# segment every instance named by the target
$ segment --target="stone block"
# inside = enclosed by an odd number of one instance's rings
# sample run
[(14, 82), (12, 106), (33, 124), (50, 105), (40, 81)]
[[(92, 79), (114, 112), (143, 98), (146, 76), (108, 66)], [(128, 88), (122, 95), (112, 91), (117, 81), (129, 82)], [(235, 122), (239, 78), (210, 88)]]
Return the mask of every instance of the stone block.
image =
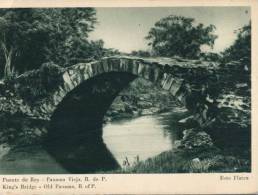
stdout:
[(54, 109), (55, 111), (55, 106), (49, 102), (53, 101), (55, 100), (50, 100), (52, 101), (46, 102), (40, 106), (39, 110), (42, 116), (42, 114), (43, 114), (50, 117), (53, 113)]
[(110, 68), (111, 68), (110, 71), (115, 72), (120, 72), (121, 71), (120, 66), (120, 58), (119, 60), (115, 59), (111, 59), (113, 60), (109, 60)]
[(107, 66), (107, 71), (105, 72), (112, 72), (113, 70), (113, 62), (109, 60), (106, 60), (107, 64), (106, 68)]
[(82, 82), (90, 78), (90, 75), (88, 74), (89, 64), (86, 64), (83, 69), (80, 70), (81, 78)]
[(126, 59), (120, 59), (119, 62), (120, 66), (120, 70), (123, 72), (128, 72), (128, 60)]
[(55, 106), (59, 104), (63, 99), (63, 97), (58, 94), (60, 93), (56, 92), (53, 96), (53, 98), (52, 98)]
[(69, 90), (69, 91), (73, 89), (74, 87), (74, 85), (71, 79), (70, 80), (70, 76), (68, 72), (66, 71), (63, 75), (64, 84), (65, 88)]
[(104, 70), (103, 63), (99, 62), (97, 64), (97, 73), (100, 74), (104, 73), (105, 71)]
[(139, 63), (138, 66), (138, 75), (143, 77), (144, 75), (146, 65), (142, 63)]
[(137, 76), (139, 75), (138, 72), (139, 66), (139, 62), (135, 60), (136, 61), (132, 61), (130, 71), (131, 73)]
[(84, 71), (85, 67), (86, 69), (87, 64), (85, 63), (80, 63), (78, 68), (79, 68), (80, 71)]
[(168, 76), (170, 76), (166, 73), (164, 73), (162, 78), (160, 82), (160, 87), (162, 87), (165, 83), (167, 79)]
[(90, 63), (91, 67), (92, 67), (92, 71), (93, 75), (98, 75), (104, 72), (103, 66), (101, 62), (92, 62), (94, 63)]
[(175, 78), (170, 88), (170, 92), (173, 93), (171, 94), (175, 96), (178, 91), (180, 88), (183, 82), (183, 79), (181, 79)]
[(172, 75), (168, 75), (168, 73), (163, 80), (162, 83), (162, 87), (163, 89), (168, 90), (170, 89), (172, 84), (173, 84), (174, 80), (175, 80)]
[(108, 72), (109, 71), (108, 62), (106, 59), (105, 60), (101, 60), (101, 62), (99, 63), (101, 63), (103, 68), (103, 72)]
[(82, 81), (82, 79), (81, 74), (79, 70), (74, 70), (71, 72), (72, 71), (68, 71), (70, 78), (70, 79), (73, 83), (74, 87), (78, 86)]
[(83, 75), (87, 66), (87, 64), (85, 63), (80, 63), (77, 68), (77, 71), (80, 72), (82, 78), (84, 79)]
[(42, 113), (49, 113), (48, 106), (45, 102), (44, 104), (39, 107), (39, 111)]
[(154, 72), (153, 74), (153, 69), (150, 65), (146, 65), (143, 73), (143, 78), (144, 78), (151, 81), (154, 79), (152, 79)]
[(71, 67), (66, 71), (70, 74), (68, 75), (73, 75), (75, 71), (74, 68), (75, 67)]
[(88, 63), (91, 68), (92, 74), (93, 76), (97, 75), (97, 69), (96, 62), (92, 62)]
[[(93, 77), (94, 76), (92, 68), (92, 64), (87, 64), (84, 74), (86, 74), (86, 77), (89, 78)], [(85, 75), (84, 76), (85, 78)]]
[(151, 81), (156, 82), (160, 79), (161, 79), (163, 74), (160, 68), (158, 67), (157, 67), (152, 70), (154, 71), (153, 80)]
[(61, 86), (59, 86), (57, 90), (58, 95), (63, 98), (68, 92), (69, 91), (67, 91)]

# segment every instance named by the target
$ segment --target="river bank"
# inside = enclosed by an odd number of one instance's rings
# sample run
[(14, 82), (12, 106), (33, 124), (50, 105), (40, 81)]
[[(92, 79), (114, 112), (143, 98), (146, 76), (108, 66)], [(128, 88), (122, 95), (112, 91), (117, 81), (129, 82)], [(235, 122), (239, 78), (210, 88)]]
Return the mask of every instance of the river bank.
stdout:
[(167, 151), (160, 154), (152, 158), (150, 158), (144, 161), (137, 162), (132, 166), (117, 170), (113, 173), (196, 173), (229, 172), (227, 173), (236, 172), (250, 172), (250, 162), (249, 160), (230, 155), (225, 155), (222, 151), (215, 147), (210, 148), (186, 150), (182, 149), (175, 149), (172, 151)]
[[(149, 158), (145, 160), (141, 160), (141, 156), (136, 156), (132, 162), (126, 157), (124, 161), (124, 166), (123, 166), (116, 170), (107, 172), (108, 173), (199, 173), (222, 172), (250, 172), (251, 170), (250, 151), (242, 148), (221, 148), (216, 146), (212, 140), (210, 135), (203, 131), (198, 131), (195, 129), (189, 129), (181, 131), (183, 127), (180, 128), (178, 134), (183, 133), (182, 137), (179, 136), (177, 140), (174, 141), (172, 148), (159, 154)], [(144, 144), (144, 141), (141, 143)]]
[[(134, 160), (127, 160), (130, 158), (126, 157), (124, 161), (124, 165), (118, 169), (113, 171), (109, 171), (108, 173), (200, 173), (223, 172), (250, 172), (251, 170), (250, 150), (246, 148), (221, 148), (214, 144), (214, 141), (212, 140), (210, 135), (203, 131), (199, 131), (195, 129), (187, 129), (182, 131), (183, 126), (187, 124), (181, 124), (181, 127), (175, 126), (177, 131), (178, 138), (172, 143), (173, 147), (170, 149), (159, 154), (149, 158), (145, 160), (142, 160), (141, 156), (135, 156)], [(141, 144), (145, 144), (144, 140)], [(184, 134), (181, 137), (180, 134)]]
[[(145, 160), (139, 160), (140, 156), (135, 156), (135, 160), (130, 162), (126, 157), (124, 166), (117, 170), (111, 171), (111, 173), (183, 173), (192, 172), (196, 173), (205, 172), (250, 172), (250, 166), (251, 162), (250, 157), (250, 148), (243, 146), (244, 143), (234, 143), (236, 142), (241, 142), (241, 134), (237, 135), (236, 140), (232, 142), (236, 145), (232, 147), (228, 147), (224, 140), (219, 144), (213, 139), (218, 137), (218, 135), (209, 134), (209, 131), (201, 128), (198, 128), (190, 113), (180, 117), (175, 123), (175, 127), (182, 126), (178, 130), (179, 135), (178, 140), (175, 140), (173, 149), (161, 153)], [(165, 91), (162, 91), (142, 79), (134, 81), (131, 86), (126, 89), (113, 103), (107, 113), (104, 121), (109, 123), (113, 121), (138, 117), (146, 115), (151, 115), (171, 111), (171, 109), (180, 108), (180, 107), (170, 94)], [(215, 129), (220, 133), (221, 129)]]
[(137, 79), (132, 82), (129, 86), (120, 93), (114, 101), (108, 110), (104, 118), (104, 122), (108, 122), (122, 118), (130, 118), (140, 116), (153, 114), (158, 113), (166, 112), (170, 110), (171, 105), (175, 104), (179, 104), (174, 97), (170, 95), (168, 91), (160, 90), (159, 87), (154, 85), (150, 82), (143, 79)]

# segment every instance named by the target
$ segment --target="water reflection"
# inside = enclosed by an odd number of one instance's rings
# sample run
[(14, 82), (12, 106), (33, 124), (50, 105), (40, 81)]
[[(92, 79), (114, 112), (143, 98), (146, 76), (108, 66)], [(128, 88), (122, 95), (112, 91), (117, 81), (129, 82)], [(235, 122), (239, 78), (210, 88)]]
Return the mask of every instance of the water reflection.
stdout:
[[(74, 121), (72, 122), (67, 119), (50, 127), (55, 129), (54, 133), (47, 137), (41, 145), (30, 145), (16, 148), (10, 152), (0, 160), (0, 174), (43, 174), (92, 173), (115, 170), (122, 166), (126, 156), (131, 164), (135, 160), (138, 155), (140, 161), (154, 156), (164, 151), (172, 149), (174, 140), (177, 139), (177, 132), (180, 128), (176, 122), (186, 114), (184, 110), (171, 109), (171, 112), (140, 117), (138, 118), (118, 120), (104, 126), (104, 129), (85, 129), (84, 124)], [(103, 130), (103, 137), (101, 136)]]
[(106, 146), (101, 138), (90, 131), (89, 132), (85, 131), (85, 134), (81, 134), (74, 136), (74, 135), (69, 138), (67, 136), (63, 137), (59, 137), (58, 139), (54, 140), (47, 140), (46, 148), (49, 153), (54, 157), (58, 163), (67, 170), (72, 173), (93, 173), (99, 171), (104, 171), (113, 170), (119, 168), (119, 166), (117, 162)]
[(181, 128), (178, 124), (178, 119), (187, 114), (186, 109), (175, 110), (167, 113), (144, 116), (132, 119), (127, 119), (115, 121), (111, 123), (104, 126), (103, 131), (103, 137), (104, 141), (111, 152), (115, 158), (122, 167), (128, 165), (129, 162), (130, 166), (138, 160), (145, 160), (149, 158), (157, 155), (164, 151), (173, 149), (173, 145), (175, 140), (177, 140), (180, 135), (179, 133)]
[(157, 155), (162, 152), (168, 150), (172, 149), (172, 143), (169, 137), (161, 130), (165, 127), (160, 122), (157, 117), (153, 116), (144, 116), (130, 120), (117, 121), (113, 123), (109, 124), (104, 127), (103, 136), (104, 141), (112, 152), (115, 157), (121, 166), (125, 165), (124, 160), (131, 164), (135, 161), (137, 156), (139, 157), (139, 160), (145, 160), (150, 157)]

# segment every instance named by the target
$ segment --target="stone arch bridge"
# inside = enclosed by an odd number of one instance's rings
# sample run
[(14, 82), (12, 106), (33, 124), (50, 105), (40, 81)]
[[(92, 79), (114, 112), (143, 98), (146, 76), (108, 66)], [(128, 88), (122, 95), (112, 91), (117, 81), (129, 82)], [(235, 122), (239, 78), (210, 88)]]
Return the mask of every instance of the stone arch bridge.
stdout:
[[(28, 110), (23, 111), (24, 114), (37, 119), (49, 120), (66, 108), (67, 105), (71, 105), (69, 112), (76, 110), (90, 110), (85, 117), (93, 120), (92, 115), (96, 119), (101, 120), (106, 111), (116, 96), (122, 90), (132, 81), (136, 78), (140, 77), (150, 81), (155, 85), (160, 86), (162, 89), (170, 91), (171, 94), (191, 112), (195, 114), (196, 120), (202, 125), (213, 118), (214, 110), (217, 105), (216, 99), (219, 93), (218, 89), (216, 71), (218, 64), (211, 62), (203, 62), (196, 60), (187, 60), (179, 58), (146, 58), (146, 59), (134, 57), (122, 56), (116, 56), (112, 57), (107, 57), (100, 60), (87, 63), (79, 63), (63, 70), (59, 75), (59, 82), (54, 90), (46, 97), (41, 98), (36, 106), (34, 105)], [(20, 76), (18, 79), (29, 76), (28, 74)], [(75, 107), (75, 102), (79, 103), (75, 110)]]
[[(32, 85), (37, 88), (37, 91), (42, 91), (51, 88), (45, 96), (29, 97), (37, 100), (32, 103), (22, 98), (22, 96), (17, 100), (14, 96), (0, 98), (0, 104), (9, 105), (0, 107), (1, 113), (14, 114), (18, 113), (26, 117), (42, 121), (50, 125), (45, 131), (47, 143), (48, 151), (68, 167), (73, 167), (78, 168), (78, 172), (89, 160), (81, 159), (81, 167), (74, 163), (76, 159), (86, 156), (93, 156), (99, 158), (96, 154), (101, 152), (95, 148), (96, 143), (102, 143), (102, 129), (103, 117), (117, 95), (132, 81), (136, 78), (140, 77), (150, 81), (161, 88), (168, 91), (183, 105), (192, 113), (193, 119), (197, 122), (198, 128), (206, 128), (217, 121), (222, 122), (222, 133), (233, 128), (235, 133), (237, 128), (245, 132), (249, 140), (250, 136), (250, 94), (246, 93), (250, 88), (249, 84), (243, 83), (250, 78), (250, 73), (239, 72), (240, 63), (224, 65), (224, 66), (211, 62), (205, 62), (197, 60), (189, 60), (178, 58), (141, 58), (129, 56), (115, 56), (104, 58), (100, 60), (87, 63), (80, 63), (67, 68), (63, 68), (53, 77), (57, 81), (50, 86), (37, 85), (38, 76), (35, 76), (35, 71), (28, 72), (18, 77), (14, 82), (19, 84), (27, 80), (28, 88)], [(91, 153), (84, 156), (83, 148), (86, 141)], [(92, 162), (92, 166), (97, 167), (95, 163), (109, 158), (102, 158)], [(33, 129), (40, 129), (38, 121)], [(233, 133), (225, 133), (231, 137)], [(20, 84), (23, 89), (27, 86)], [(17, 93), (20, 93), (18, 86)]]

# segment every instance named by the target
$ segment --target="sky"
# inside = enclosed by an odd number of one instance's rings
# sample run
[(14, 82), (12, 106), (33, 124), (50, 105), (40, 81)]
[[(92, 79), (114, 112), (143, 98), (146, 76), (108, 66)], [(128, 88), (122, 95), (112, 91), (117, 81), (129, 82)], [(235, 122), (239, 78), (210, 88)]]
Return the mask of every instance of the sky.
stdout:
[(143, 7), (145, 8), (96, 8), (98, 23), (95, 28), (95, 30), (89, 35), (91, 40), (103, 39), (106, 48), (115, 48), (122, 52), (130, 52), (133, 50), (144, 50), (148, 49), (147, 42), (144, 38), (150, 29), (160, 19), (169, 15), (177, 15), (195, 18), (196, 22), (206, 25), (212, 24), (216, 26), (215, 34), (219, 36), (215, 42), (213, 50), (207, 47), (202, 48), (203, 51), (221, 52), (232, 44), (236, 38), (234, 31), (249, 23), (250, 17), (250, 7), (159, 7), (149, 8)]

